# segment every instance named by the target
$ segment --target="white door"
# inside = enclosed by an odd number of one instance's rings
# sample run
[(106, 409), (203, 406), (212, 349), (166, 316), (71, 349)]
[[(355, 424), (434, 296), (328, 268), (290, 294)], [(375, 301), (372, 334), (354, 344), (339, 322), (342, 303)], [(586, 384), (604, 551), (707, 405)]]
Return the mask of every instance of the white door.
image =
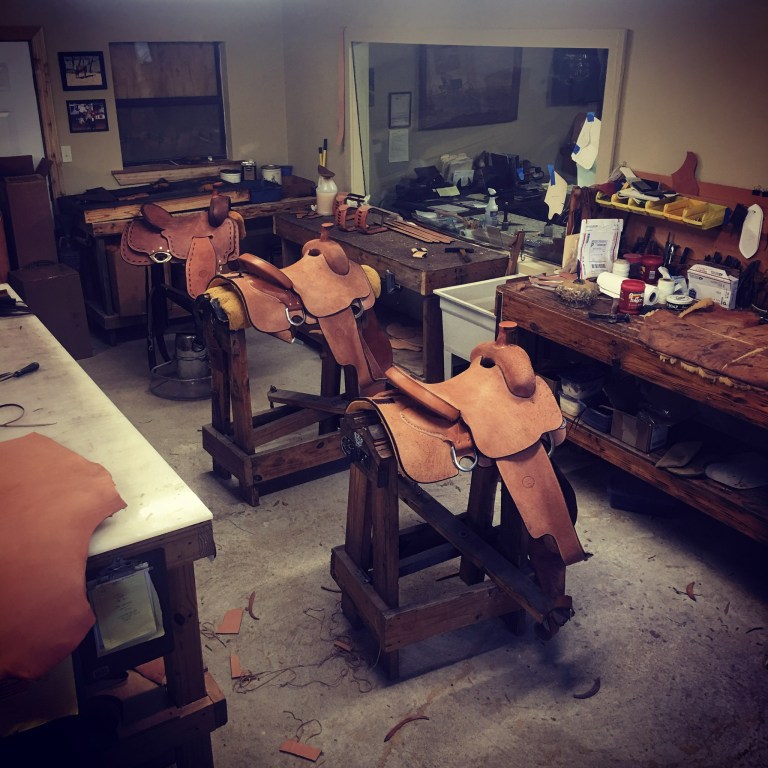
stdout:
[(44, 155), (44, 148), (30, 54), (29, 44), (25, 41), (13, 42), (0, 41), (0, 157), (23, 155), (31, 155), (35, 167)]

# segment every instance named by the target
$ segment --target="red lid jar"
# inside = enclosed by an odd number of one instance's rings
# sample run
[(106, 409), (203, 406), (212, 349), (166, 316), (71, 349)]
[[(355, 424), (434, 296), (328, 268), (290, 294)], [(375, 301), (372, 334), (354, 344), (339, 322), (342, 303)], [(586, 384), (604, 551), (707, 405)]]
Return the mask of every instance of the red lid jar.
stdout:
[(661, 256), (649, 255), (643, 255), (641, 263), (641, 279), (648, 284), (656, 284), (660, 276), (659, 269), (662, 266), (663, 260)]
[(619, 312), (630, 314), (639, 314), (644, 304), (645, 284), (642, 280), (626, 279), (621, 282), (618, 309)]

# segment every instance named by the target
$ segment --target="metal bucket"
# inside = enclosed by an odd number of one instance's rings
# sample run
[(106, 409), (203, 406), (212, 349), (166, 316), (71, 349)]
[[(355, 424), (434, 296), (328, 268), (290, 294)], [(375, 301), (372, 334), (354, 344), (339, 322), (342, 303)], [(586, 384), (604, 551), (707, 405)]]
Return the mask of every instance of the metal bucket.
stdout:
[(205, 378), (209, 375), (209, 364), (207, 350), (204, 344), (193, 334), (177, 333), (175, 339), (175, 349), (177, 368), (177, 375), (180, 380), (193, 380)]

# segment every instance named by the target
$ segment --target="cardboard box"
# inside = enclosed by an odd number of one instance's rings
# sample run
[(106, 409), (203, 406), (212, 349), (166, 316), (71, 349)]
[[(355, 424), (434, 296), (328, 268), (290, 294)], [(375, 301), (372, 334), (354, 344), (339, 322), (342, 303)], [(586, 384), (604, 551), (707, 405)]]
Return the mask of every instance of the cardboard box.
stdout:
[(58, 263), (50, 263), (18, 269), (10, 273), (8, 282), (52, 334), (74, 358), (79, 359), (93, 355), (79, 273), (72, 268)]
[(10, 269), (10, 260), (4, 226), (4, 218), (2, 213), (0, 210), (0, 282), (4, 283), (7, 282), (8, 276)]
[(19, 269), (41, 261), (58, 261), (53, 217), (47, 179), (38, 174), (19, 176), (8, 176), (3, 179), (3, 207), (8, 220), (7, 227), (14, 264)]
[(611, 435), (621, 441), (640, 451), (648, 453), (666, 444), (668, 438), (669, 426), (665, 424), (653, 423), (648, 419), (641, 416), (634, 416), (622, 411), (614, 410), (611, 428)]
[(695, 264), (690, 267), (687, 272), (689, 295), (697, 299), (710, 298), (716, 303), (727, 309), (734, 309), (739, 282), (738, 278), (729, 274), (726, 270), (704, 264)]
[(122, 317), (139, 316), (146, 314), (146, 305), (145, 272), (146, 268), (129, 264), (121, 258), (119, 246), (113, 245), (107, 245), (106, 251), (112, 298), (116, 313)]
[(27, 175), (35, 173), (35, 169), (32, 155), (23, 155), (21, 156), (10, 156), (0, 157), (0, 177)]

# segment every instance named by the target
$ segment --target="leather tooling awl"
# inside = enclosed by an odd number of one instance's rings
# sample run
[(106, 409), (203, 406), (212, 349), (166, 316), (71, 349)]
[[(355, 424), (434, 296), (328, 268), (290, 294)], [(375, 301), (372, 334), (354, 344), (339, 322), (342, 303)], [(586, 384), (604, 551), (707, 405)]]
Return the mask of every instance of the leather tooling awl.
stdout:
[(5, 372), (0, 375), (0, 381), (2, 381), (13, 378), (17, 378), (40, 369), (39, 363), (33, 362), (18, 370), (11, 372)]

